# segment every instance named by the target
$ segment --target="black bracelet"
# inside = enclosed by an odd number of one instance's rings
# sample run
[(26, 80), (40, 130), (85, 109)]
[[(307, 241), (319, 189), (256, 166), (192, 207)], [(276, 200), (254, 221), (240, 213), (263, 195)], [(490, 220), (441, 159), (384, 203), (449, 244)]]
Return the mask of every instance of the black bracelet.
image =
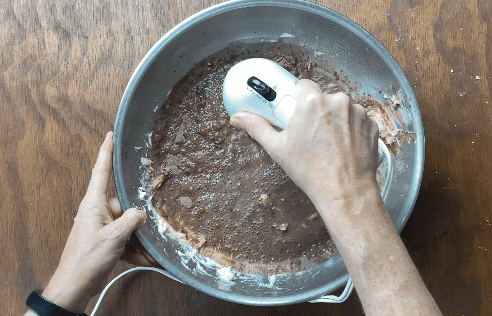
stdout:
[(33, 291), (29, 296), (26, 301), (26, 305), (32, 310), (40, 316), (88, 316), (84, 313), (73, 313), (51, 302), (45, 298), (35, 291)]

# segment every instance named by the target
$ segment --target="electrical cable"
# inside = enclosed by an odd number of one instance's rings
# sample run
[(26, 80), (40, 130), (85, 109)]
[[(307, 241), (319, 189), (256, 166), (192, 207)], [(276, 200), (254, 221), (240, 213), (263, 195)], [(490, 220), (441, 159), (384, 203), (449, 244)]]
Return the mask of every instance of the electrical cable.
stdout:
[(346, 285), (344, 290), (340, 296), (331, 295), (327, 295), (322, 297), (318, 299), (309, 301), (311, 303), (341, 303), (345, 302), (352, 292), (354, 287), (354, 286), (351, 280), (351, 276), (349, 278)]
[(166, 271), (161, 269), (150, 267), (137, 267), (128, 270), (122, 273), (112, 280), (104, 289), (101, 293), (97, 302), (90, 316), (94, 316), (104, 296), (109, 289), (118, 279), (127, 274), (136, 271), (140, 270), (153, 271), (160, 273), (174, 280), (183, 284), (185, 283), (176, 278)]
[[(154, 271), (162, 274), (180, 283), (184, 284), (185, 283), (176, 278), (166, 271), (161, 269), (150, 267), (135, 267), (124, 272), (120, 274), (111, 281), (104, 289), (101, 293), (97, 302), (90, 316), (94, 316), (98, 309), (106, 293), (113, 284), (119, 279), (125, 275), (132, 272), (137, 271)], [(311, 303), (343, 303), (350, 295), (354, 287), (350, 277), (349, 278), (346, 285), (344, 290), (340, 296), (330, 295), (324, 296), (318, 299), (309, 301)]]

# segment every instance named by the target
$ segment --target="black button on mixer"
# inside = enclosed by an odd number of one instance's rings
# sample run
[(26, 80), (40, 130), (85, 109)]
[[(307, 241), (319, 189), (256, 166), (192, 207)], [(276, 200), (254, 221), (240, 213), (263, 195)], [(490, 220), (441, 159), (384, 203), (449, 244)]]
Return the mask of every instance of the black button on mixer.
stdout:
[(255, 90), (256, 92), (266, 99), (266, 100), (271, 101), (275, 100), (276, 96), (276, 92), (270, 87), (265, 83), (256, 77), (252, 75), (247, 81), (248, 86)]

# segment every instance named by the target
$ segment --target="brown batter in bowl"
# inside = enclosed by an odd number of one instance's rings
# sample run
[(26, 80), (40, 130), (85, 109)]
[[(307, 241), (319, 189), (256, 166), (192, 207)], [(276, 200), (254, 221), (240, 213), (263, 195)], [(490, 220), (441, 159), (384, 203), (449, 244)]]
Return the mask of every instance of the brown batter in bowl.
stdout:
[(285, 173), (246, 132), (233, 128), (229, 122), (229, 117), (222, 104), (222, 84), (227, 71), (236, 63), (247, 58), (259, 57), (273, 60), (299, 78), (315, 80), (326, 93), (342, 91), (348, 94), (354, 90), (345, 76), (336, 72), (332, 66), (322, 61), (313, 62), (311, 55), (303, 47), (288, 45), (280, 41), (275, 43), (260, 43), (243, 46), (235, 45), (206, 58), (193, 67), (174, 87), (161, 108), (159, 117), (152, 132), (149, 150), (148, 176), (152, 183), (147, 187), (152, 196), (152, 205), (155, 211), (181, 236), (202, 255), (211, 258), (221, 265), (232, 267), (241, 272), (259, 274), (289, 272), (296, 272), (305, 268), (302, 263), (307, 260), (322, 262), (335, 253), (336, 249), (319, 214), (307, 196), (289, 179)]

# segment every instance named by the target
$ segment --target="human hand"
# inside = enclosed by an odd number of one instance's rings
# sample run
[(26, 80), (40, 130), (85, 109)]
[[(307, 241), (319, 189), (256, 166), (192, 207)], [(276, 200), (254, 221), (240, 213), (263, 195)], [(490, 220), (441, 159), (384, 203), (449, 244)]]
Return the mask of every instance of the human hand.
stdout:
[(367, 116), (366, 112), (361, 105), (352, 105), (347, 95), (340, 93), (329, 95), (323, 94), (314, 82), (307, 80), (302, 80), (297, 83), (295, 92), (296, 106), (293, 116), (285, 130), (278, 132), (263, 118), (255, 114), (244, 112), (231, 116), (231, 124), (247, 131), (249, 135), (260, 143), (272, 158), (285, 170), (287, 174), (312, 200), (328, 228), (340, 254), (345, 263), (367, 315), (405, 315), (410, 313), (419, 313), (423, 315), (442, 315), (420, 276), (394, 226), (379, 193), (376, 179), (378, 140), (378, 125)]
[(285, 171), (290, 178), (306, 193), (315, 204), (320, 200), (343, 200), (348, 198), (359, 190), (363, 190), (369, 186), (377, 191), (376, 171), (377, 167), (378, 127), (376, 123), (368, 117), (363, 107), (356, 104), (352, 105), (348, 96), (343, 93), (325, 94), (321, 91), (317, 84), (309, 80), (300, 80), (296, 85), (295, 97), (296, 101), (296, 108), (294, 114), (284, 131), (278, 132), (265, 120), (261, 116), (245, 112), (237, 113), (231, 117), (231, 124), (247, 131), (249, 135), (260, 143), (268, 153)]
[(80, 313), (84, 311), (91, 297), (102, 291), (106, 283), (109, 274), (119, 259), (132, 263), (145, 266), (158, 266), (151, 256), (144, 251), (137, 251), (138, 248), (143, 249), (138, 241), (132, 237), (133, 231), (141, 227), (146, 222), (146, 215), (144, 211), (132, 208), (123, 212), (117, 198), (108, 199), (106, 193), (111, 170), (112, 151), (113, 147), (112, 132), (108, 132), (101, 147), (96, 164), (93, 169), (90, 183), (86, 195), (82, 201), (56, 271), (42, 295), (54, 303), (70, 311)]

